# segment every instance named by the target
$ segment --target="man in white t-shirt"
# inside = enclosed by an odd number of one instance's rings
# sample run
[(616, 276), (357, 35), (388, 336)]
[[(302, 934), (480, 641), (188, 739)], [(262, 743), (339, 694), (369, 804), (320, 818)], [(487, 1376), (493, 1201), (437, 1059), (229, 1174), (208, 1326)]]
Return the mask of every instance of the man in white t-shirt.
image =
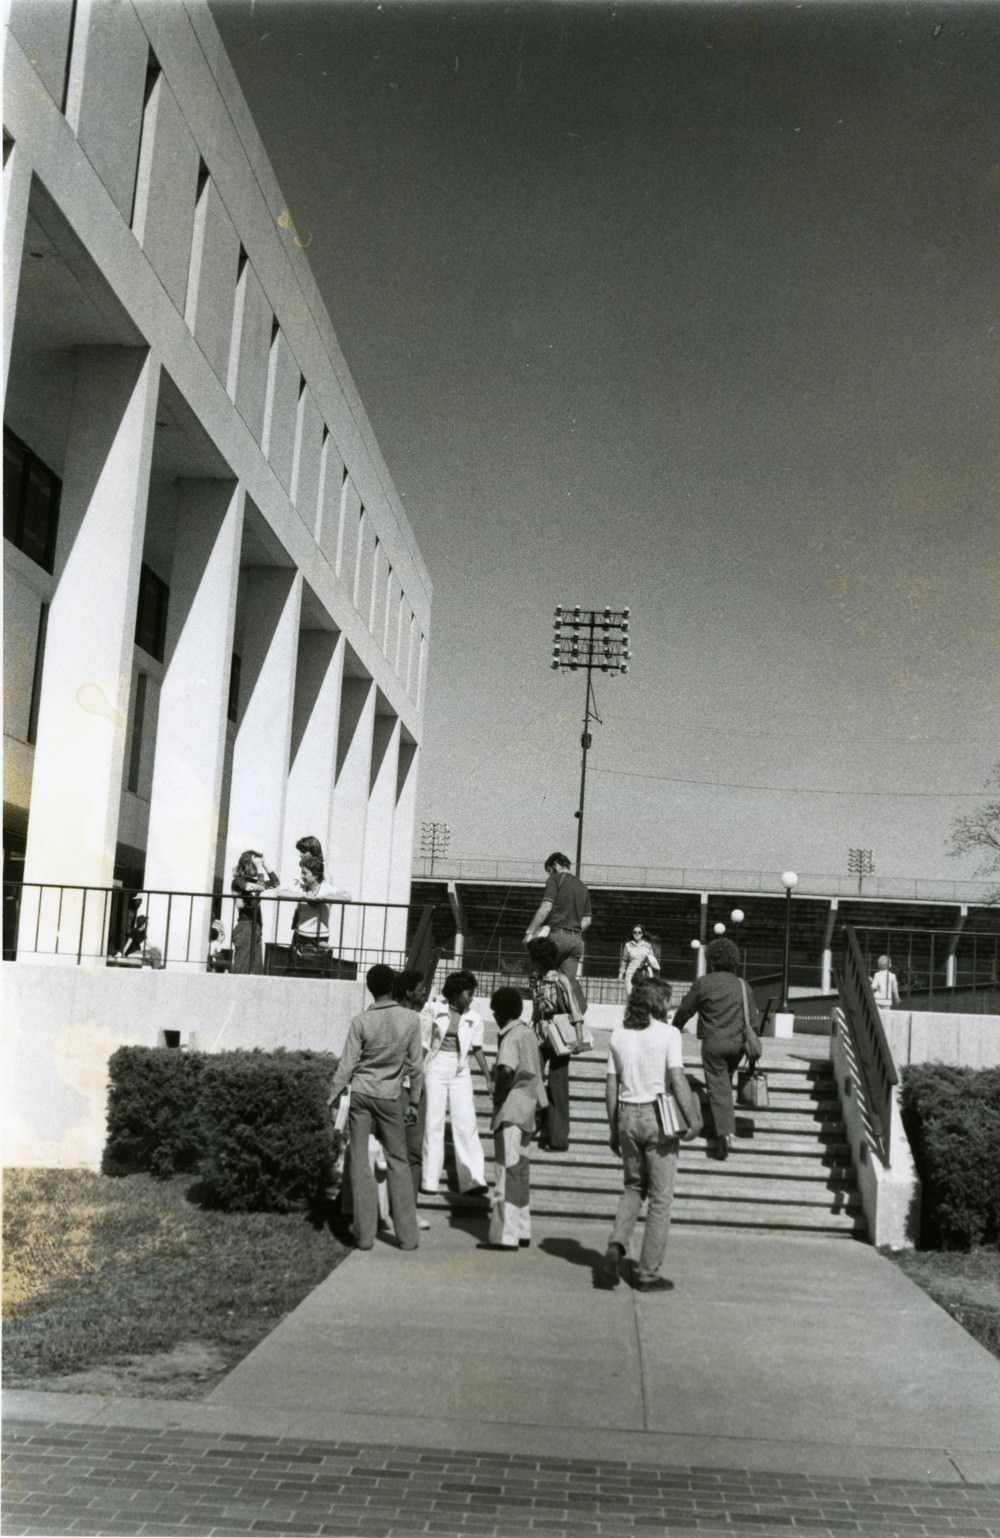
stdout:
[[(695, 1137), (702, 1129), (701, 1111), (684, 1075), (681, 1033), (665, 1020), (670, 1000), (670, 982), (656, 977), (639, 984), (632, 992), (622, 1024), (615, 1028), (610, 1038), (606, 1082), (606, 1102), (612, 1150), (622, 1156), (625, 1184), (601, 1270), (604, 1285), (615, 1286), (644, 1200), (648, 1197), (648, 1208), (639, 1262), (633, 1273), (633, 1284), (639, 1292), (669, 1291), (673, 1284), (659, 1274), (667, 1244), (679, 1142)], [(668, 1135), (661, 1126), (656, 1100), (670, 1092), (687, 1126), (683, 1134)]]
[(899, 1008), (900, 999), (897, 978), (892, 969), (892, 960), (887, 954), (878, 957), (878, 968), (871, 980), (872, 989), (877, 1007), (881, 1010)]

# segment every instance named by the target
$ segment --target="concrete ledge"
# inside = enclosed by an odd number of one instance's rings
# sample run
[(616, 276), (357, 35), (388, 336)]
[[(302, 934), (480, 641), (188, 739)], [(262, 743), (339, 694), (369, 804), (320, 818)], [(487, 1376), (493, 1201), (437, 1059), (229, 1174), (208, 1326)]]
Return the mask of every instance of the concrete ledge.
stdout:
[(885, 1011), (882, 1016), (883, 1024), (895, 1062), (899, 1065), (932, 1062), (977, 1069), (1000, 1066), (1000, 1015), (969, 1015), (924, 1011)]
[(900, 1113), (898, 1088), (893, 1091), (890, 1136), (891, 1164), (885, 1164), (872, 1129), (860, 1071), (849, 1034), (845, 1026), (838, 1024), (831, 1039), (831, 1056), (838, 1095), (870, 1238), (874, 1246), (894, 1249), (911, 1248), (919, 1241), (921, 1185)]

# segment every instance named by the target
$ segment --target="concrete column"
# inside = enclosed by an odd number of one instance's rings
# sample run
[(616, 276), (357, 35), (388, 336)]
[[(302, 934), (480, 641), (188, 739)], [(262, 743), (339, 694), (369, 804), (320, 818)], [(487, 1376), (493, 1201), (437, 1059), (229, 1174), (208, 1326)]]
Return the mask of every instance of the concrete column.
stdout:
[(389, 897), (393, 819), (397, 778), (400, 723), (396, 715), (377, 715), (373, 727), (373, 746), (362, 875), (362, 895), (366, 903), (378, 905), (366, 910), (366, 948), (378, 951), (371, 960), (386, 959), (390, 965), (402, 965), (406, 944), (406, 915), (404, 909), (392, 910), (387, 907)]
[(705, 948), (708, 942), (708, 910), (709, 894), (702, 891), (699, 895), (699, 948), (696, 960), (696, 979), (704, 976), (708, 970), (705, 955)]
[(821, 992), (825, 994), (832, 992), (832, 943), (839, 903), (838, 898), (832, 898), (828, 912), (824, 932), (821, 961)]
[(279, 855), (284, 880), (297, 873), (296, 839), (309, 834), (320, 839), (327, 862), (329, 878), (341, 886), (340, 876), (329, 867), (331, 817), (343, 672), (344, 638), (333, 631), (307, 630), (300, 632), (292, 731), (292, 750), (287, 789), (284, 831)]
[[(370, 677), (345, 676), (342, 683), (336, 766), (327, 872), (328, 878), (336, 887), (348, 889), (357, 900), (361, 895), (377, 689)], [(342, 913), (341, 955), (358, 960), (360, 974), (378, 958), (363, 955), (361, 910), (346, 908)], [(333, 932), (334, 915), (331, 911), (331, 942), (336, 949), (337, 939)]]
[[(240, 600), (242, 626), (241, 707), (233, 756), (225, 868), (232, 869), (242, 851), (252, 848), (262, 851), (270, 861), (277, 862), (281, 846), (291, 734), (302, 585), (301, 575), (284, 568), (249, 568)], [(273, 904), (264, 917), (263, 931), (265, 942), (274, 938), (279, 904)], [(290, 880), (298, 871), (280, 873)]]
[(389, 902), (409, 903), (412, 872), (412, 858), (419, 757), (417, 744), (401, 733), (398, 755), (395, 808), (393, 816), (389, 887)]
[(23, 149), (15, 144), (9, 154), (3, 170), (4, 224), (3, 377), (3, 393), (6, 400), (7, 381), (24, 248), (31, 182), (31, 167)]
[[(108, 347), (80, 351), (67, 441), (52, 600), (49, 613), (39, 708), (24, 876), (25, 882), (110, 887), (113, 875), (129, 701), (136, 613), (160, 368), (148, 351)], [(29, 898), (22, 910), (22, 935), (37, 933), (39, 949), (103, 954), (103, 903), (66, 895), (59, 911), (36, 912)]]
[(949, 939), (948, 949), (946, 957), (946, 987), (951, 988), (956, 987), (957, 958), (957, 948), (967, 920), (968, 912), (968, 905), (962, 904), (953, 930)]
[(455, 925), (454, 950), (454, 964), (452, 970), (459, 970), (463, 969), (465, 921), (459, 892), (456, 882), (449, 881), (447, 885), (448, 897)]
[[(213, 884), (226, 744), (228, 696), (237, 597), (244, 504), (243, 489), (229, 481), (191, 480), (180, 483), (170, 589), (164, 680), (160, 692), (147, 847), (146, 886), (154, 892), (210, 893)], [(152, 896), (149, 905), (150, 940), (161, 947), (165, 960), (204, 971), (210, 916), (210, 902), (175, 898), (170, 907), (169, 935), (162, 900)]]

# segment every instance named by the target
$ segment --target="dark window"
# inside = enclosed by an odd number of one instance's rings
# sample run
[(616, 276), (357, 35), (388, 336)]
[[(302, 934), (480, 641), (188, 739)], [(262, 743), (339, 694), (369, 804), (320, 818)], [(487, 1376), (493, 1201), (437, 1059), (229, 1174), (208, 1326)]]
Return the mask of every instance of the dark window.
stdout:
[(229, 722), (236, 723), (238, 719), (241, 665), (241, 657), (234, 652), (232, 656), (228, 698), (227, 717)]
[(162, 662), (164, 657), (169, 587), (144, 563), (141, 568), (135, 636), (135, 643), (155, 659)]
[(147, 675), (141, 672), (136, 675), (134, 697), (132, 733), (126, 785), (128, 790), (134, 793), (138, 793), (146, 706), (147, 684)]
[(61, 482), (13, 432), (4, 427), (4, 537), (49, 573), (53, 571), (61, 488)]

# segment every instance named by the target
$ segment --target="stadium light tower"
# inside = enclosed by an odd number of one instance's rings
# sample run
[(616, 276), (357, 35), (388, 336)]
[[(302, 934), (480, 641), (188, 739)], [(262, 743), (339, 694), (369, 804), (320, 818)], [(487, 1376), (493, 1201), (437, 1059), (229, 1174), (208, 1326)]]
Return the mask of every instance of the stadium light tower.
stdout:
[(628, 672), (631, 659), (629, 631), (630, 608), (593, 610), (559, 605), (555, 608), (553, 648), (551, 666), (554, 670), (573, 671), (583, 669), (586, 673), (585, 711), (583, 721), (580, 791), (577, 817), (576, 876), (581, 874), (587, 759), (587, 754), (592, 743), (589, 727), (591, 719), (601, 723), (594, 704), (592, 676), (595, 671), (611, 674)]
[(444, 822), (422, 822), (421, 847), (421, 855), (430, 857), (430, 875), (434, 874), (434, 863), (436, 856), (443, 855), (447, 852), (450, 841), (450, 825)]
[(858, 876), (858, 893), (862, 893), (863, 881), (864, 877), (873, 874), (875, 869), (872, 849), (849, 848), (847, 863), (848, 872)]

